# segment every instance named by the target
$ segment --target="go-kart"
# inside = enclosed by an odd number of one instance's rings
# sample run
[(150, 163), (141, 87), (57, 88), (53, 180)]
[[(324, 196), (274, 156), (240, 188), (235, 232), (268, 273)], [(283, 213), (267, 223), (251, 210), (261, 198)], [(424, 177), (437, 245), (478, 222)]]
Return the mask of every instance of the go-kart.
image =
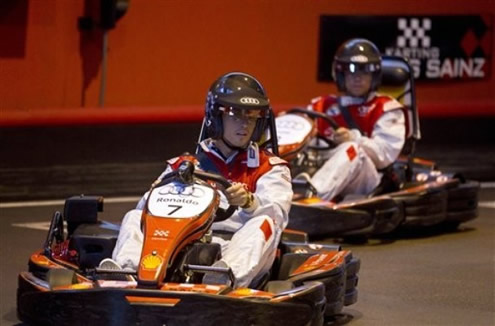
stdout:
[(419, 119), (415, 96), (413, 72), (410, 65), (402, 57), (384, 56), (382, 62), (382, 86), (378, 92), (392, 96), (404, 105), (406, 115), (407, 131), (406, 143), (398, 160), (382, 172), (384, 177), (378, 187), (369, 196), (350, 196), (327, 201), (318, 198), (315, 190), (307, 180), (296, 178), (302, 171), (312, 175), (325, 162), (322, 153), (336, 145), (331, 140), (318, 133), (317, 124), (323, 120), (335, 130), (339, 127), (335, 120), (323, 113), (301, 108), (296, 108), (279, 114), (276, 119), (279, 149), (279, 155), (290, 162), (295, 195), (290, 213), (289, 227), (306, 232), (311, 236), (337, 236), (357, 239), (369, 236), (388, 233), (398, 228), (411, 228), (437, 226), (454, 230), (459, 224), (475, 218), (477, 214), (479, 183), (475, 181), (466, 181), (461, 175), (439, 171), (434, 162), (413, 157), (416, 142), (420, 139)]
[(216, 220), (225, 219), (235, 211), (235, 206), (221, 208), (218, 189), (231, 185), (222, 176), (195, 170), (191, 162), (186, 161), (175, 171), (165, 176), (160, 183), (152, 187), (142, 214), (142, 226), (145, 237), (138, 271), (105, 269), (98, 267), (101, 260), (111, 256), (119, 230), (118, 225), (98, 220), (97, 212), (103, 210), (103, 197), (74, 196), (66, 200), (63, 214), (55, 211), (44, 247), (30, 257), (28, 271), (20, 273), (18, 279), (17, 304), (18, 317), (27, 323), (55, 325), (310, 325), (322, 325), (324, 318), (333, 316), (357, 300), (357, 284), (360, 261), (347, 251), (335, 245), (309, 244), (305, 233), (293, 231), (284, 232), (271, 273), (248, 288), (236, 288), (226, 284), (201, 284), (204, 273), (225, 273), (235, 282), (231, 269), (211, 266), (221, 256), (220, 245), (212, 242), (211, 224)]

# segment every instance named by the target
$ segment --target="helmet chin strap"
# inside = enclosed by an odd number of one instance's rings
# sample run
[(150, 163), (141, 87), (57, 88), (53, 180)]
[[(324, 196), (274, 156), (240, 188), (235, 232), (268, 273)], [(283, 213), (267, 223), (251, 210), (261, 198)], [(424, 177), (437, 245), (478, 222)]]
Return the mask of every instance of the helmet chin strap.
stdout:
[(231, 143), (222, 136), (221, 140), (229, 149), (234, 150), (240, 151), (247, 150), (247, 159), (246, 163), (249, 168), (255, 168), (259, 167), (260, 163), (259, 152), (259, 148), (257, 143), (252, 141), (249, 141), (248, 145), (244, 147), (240, 147), (232, 145)]
[(246, 149), (247, 148), (247, 144), (245, 147), (242, 147), (236, 146), (232, 144), (226, 139), (225, 139), (223, 135), (222, 135), (221, 139), (222, 141), (229, 149), (234, 150), (241, 151)]

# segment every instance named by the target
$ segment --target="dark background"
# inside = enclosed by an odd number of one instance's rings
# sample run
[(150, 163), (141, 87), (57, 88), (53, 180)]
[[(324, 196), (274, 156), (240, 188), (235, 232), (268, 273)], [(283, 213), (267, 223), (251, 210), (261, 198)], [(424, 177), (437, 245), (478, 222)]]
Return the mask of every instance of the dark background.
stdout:
[[(94, 194), (106, 196), (138, 196), (146, 191), (151, 183), (165, 168), (166, 160), (187, 151), (194, 152), (200, 129), (200, 123), (183, 123), (179, 124), (148, 124), (36, 127), (1, 128), (0, 133), (0, 202), (39, 199), (62, 199), (75, 194)], [(447, 119), (421, 119), (422, 139), (417, 143), (416, 156), (436, 161), (440, 169), (450, 172), (459, 172), (468, 178), (483, 181), (495, 180), (495, 118), (482, 118)]]

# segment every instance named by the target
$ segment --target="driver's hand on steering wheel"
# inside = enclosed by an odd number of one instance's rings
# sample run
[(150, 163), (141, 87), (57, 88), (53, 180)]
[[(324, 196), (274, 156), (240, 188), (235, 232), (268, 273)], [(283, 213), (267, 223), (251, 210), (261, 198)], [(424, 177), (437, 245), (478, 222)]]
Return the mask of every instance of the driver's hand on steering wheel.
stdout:
[(225, 190), (225, 194), (230, 205), (240, 206), (241, 207), (245, 206), (249, 201), (252, 195), (247, 189), (246, 186), (242, 183), (238, 183), (234, 182), (231, 187), (230, 187)]
[(353, 135), (350, 130), (344, 127), (340, 127), (334, 132), (333, 137), (333, 141), (337, 144), (339, 144), (353, 140)]

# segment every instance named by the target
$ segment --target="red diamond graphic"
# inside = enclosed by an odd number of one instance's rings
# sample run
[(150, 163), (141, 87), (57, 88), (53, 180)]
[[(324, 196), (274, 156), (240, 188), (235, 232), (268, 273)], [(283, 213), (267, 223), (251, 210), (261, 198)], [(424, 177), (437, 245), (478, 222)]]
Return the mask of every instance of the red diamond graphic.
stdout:
[(479, 43), (474, 33), (471, 29), (469, 29), (464, 36), (461, 42), (461, 45), (467, 57), (471, 57), (473, 53), (476, 49), (477, 48)]

